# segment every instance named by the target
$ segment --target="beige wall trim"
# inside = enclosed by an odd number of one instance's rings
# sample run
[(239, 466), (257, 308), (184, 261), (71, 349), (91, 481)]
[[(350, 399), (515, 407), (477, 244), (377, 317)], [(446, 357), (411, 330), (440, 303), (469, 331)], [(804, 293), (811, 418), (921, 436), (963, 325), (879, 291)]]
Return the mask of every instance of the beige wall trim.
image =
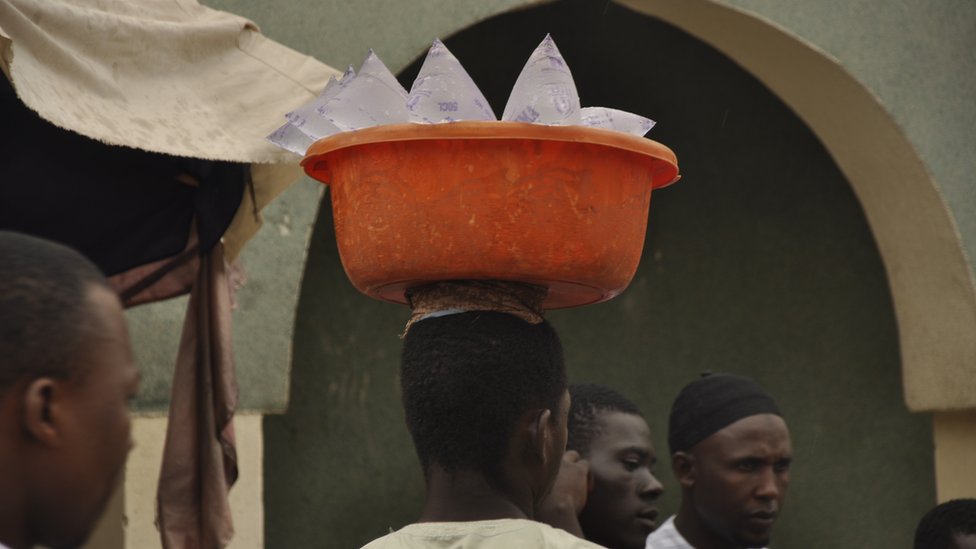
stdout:
[[(135, 444), (127, 463), (124, 483), (113, 497), (100, 523), (86, 545), (85, 549), (156, 549), (162, 547), (155, 523), (156, 493), (167, 421), (167, 417), (140, 417), (133, 419), (133, 437)], [(240, 476), (230, 492), (230, 502), (236, 535), (227, 549), (260, 549), (264, 547), (263, 464), (263, 444), (262, 415), (237, 415), (234, 420)]]
[(933, 414), (933, 431), (935, 451), (936, 485), (938, 502), (944, 502), (952, 499), (976, 497), (976, 410), (961, 412), (943, 412)]
[(910, 142), (875, 96), (827, 54), (769, 21), (720, 3), (707, 0), (619, 0), (628, 8), (666, 21), (716, 47), (753, 74), (790, 106), (821, 140), (849, 180), (864, 209), (886, 268), (898, 320), (906, 404), (913, 411), (976, 409), (976, 286), (953, 218), (937, 186)]

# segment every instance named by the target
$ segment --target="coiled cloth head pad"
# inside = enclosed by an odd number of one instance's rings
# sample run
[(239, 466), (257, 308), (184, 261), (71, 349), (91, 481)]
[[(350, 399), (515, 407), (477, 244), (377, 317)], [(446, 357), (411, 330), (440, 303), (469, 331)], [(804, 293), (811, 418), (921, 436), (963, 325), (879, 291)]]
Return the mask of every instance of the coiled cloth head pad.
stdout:
[(409, 305), (413, 312), (404, 330), (404, 336), (413, 324), (424, 319), (472, 311), (490, 311), (513, 315), (531, 324), (538, 324), (544, 321), (542, 304), (548, 292), (546, 287), (518, 282), (485, 280), (459, 280), (436, 282), (408, 289), (405, 294)]

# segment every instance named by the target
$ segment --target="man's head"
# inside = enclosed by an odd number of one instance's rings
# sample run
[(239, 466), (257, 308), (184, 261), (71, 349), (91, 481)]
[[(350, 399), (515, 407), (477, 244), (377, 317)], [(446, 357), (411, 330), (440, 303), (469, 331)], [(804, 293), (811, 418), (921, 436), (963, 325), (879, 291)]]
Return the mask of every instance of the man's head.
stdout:
[(946, 502), (936, 506), (923, 516), (916, 530), (914, 544), (914, 549), (976, 549), (976, 499), (959, 499)]
[(575, 450), (588, 461), (592, 478), (592, 488), (579, 518), (585, 538), (601, 545), (615, 549), (643, 548), (648, 534), (655, 529), (658, 512), (655, 502), (664, 490), (652, 472), (657, 460), (647, 424), (636, 405), (614, 390), (600, 385), (582, 384), (570, 386), (571, 401), (568, 449)]
[(559, 338), (548, 323), (531, 324), (509, 315), (491, 312), (468, 312), (426, 319), (413, 324), (405, 338), (402, 354), (401, 386), (407, 424), (426, 475), (435, 467), (450, 474), (462, 471), (480, 473), (499, 490), (507, 492), (513, 489), (512, 483), (528, 483), (533, 505), (538, 505), (552, 486), (565, 448), (568, 407), (564, 362)]
[(0, 231), (0, 432), (4, 433), (0, 448), (0, 478), (7, 496), (15, 499), (21, 519), (18, 524), (1, 524), (0, 541), (12, 546), (38, 544), (57, 547), (76, 546), (86, 539), (117, 484), (131, 443), (128, 401), (135, 393), (138, 381), (120, 303), (96, 267), (78, 253), (63, 246), (20, 234)]
[(767, 544), (784, 500), (789, 481), (792, 450), (789, 432), (772, 398), (754, 381), (739, 376), (720, 374), (703, 377), (688, 385), (681, 391), (673, 404), (669, 420), (669, 444), (672, 455), (672, 468), (682, 487), (679, 530), (683, 524), (693, 532), (681, 532), (699, 546), (744, 547), (762, 547)]

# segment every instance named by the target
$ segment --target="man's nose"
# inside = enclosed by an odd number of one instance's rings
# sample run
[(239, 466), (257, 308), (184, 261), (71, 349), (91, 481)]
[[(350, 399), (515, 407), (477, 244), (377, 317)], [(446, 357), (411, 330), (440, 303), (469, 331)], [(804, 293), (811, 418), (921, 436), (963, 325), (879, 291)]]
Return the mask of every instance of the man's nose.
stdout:
[(758, 482), (755, 493), (757, 498), (764, 499), (777, 499), (780, 493), (781, 488), (777, 474), (772, 467), (766, 467), (759, 473)]
[(642, 479), (643, 481), (640, 486), (639, 495), (644, 498), (655, 499), (661, 496), (664, 490), (662, 485), (652, 473), (648, 472), (646, 478)]

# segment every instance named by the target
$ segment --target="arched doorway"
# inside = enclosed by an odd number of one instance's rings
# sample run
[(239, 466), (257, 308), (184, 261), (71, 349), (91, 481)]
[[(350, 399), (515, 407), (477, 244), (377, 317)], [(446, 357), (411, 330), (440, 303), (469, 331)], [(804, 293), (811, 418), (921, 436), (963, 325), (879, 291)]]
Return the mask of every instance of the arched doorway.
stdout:
[[(678, 388), (702, 370), (733, 371), (759, 378), (779, 399), (793, 430), (798, 458), (788, 506), (774, 540), (781, 547), (820, 545), (835, 547), (894, 546), (905, 544), (915, 520), (933, 501), (931, 430), (926, 416), (910, 415), (903, 405), (898, 330), (884, 266), (868, 222), (849, 181), (815, 133), (776, 94), (722, 53), (671, 25), (610, 3), (563, 2), (498, 16), (445, 40), (500, 111), (524, 60), (547, 31), (552, 33), (574, 72), (585, 104), (617, 107), (648, 115), (660, 122), (650, 136), (671, 146), (678, 154), (685, 180), (654, 195), (644, 258), (631, 288), (611, 303), (550, 315), (564, 338), (572, 379), (603, 382), (624, 390), (642, 405), (663, 454), (667, 409)], [(298, 316), (291, 406), (287, 415), (266, 419), (267, 543), (272, 547), (320, 544), (325, 538), (338, 547), (356, 546), (415, 519), (422, 497), (419, 471), (403, 425), (396, 388), (398, 333), (406, 311), (356, 295), (347, 285), (337, 256), (326, 202), (313, 239)], [(677, 494), (663, 458), (659, 473), (669, 490), (664, 510), (673, 512)], [(403, 71), (407, 85), (417, 69)]]

